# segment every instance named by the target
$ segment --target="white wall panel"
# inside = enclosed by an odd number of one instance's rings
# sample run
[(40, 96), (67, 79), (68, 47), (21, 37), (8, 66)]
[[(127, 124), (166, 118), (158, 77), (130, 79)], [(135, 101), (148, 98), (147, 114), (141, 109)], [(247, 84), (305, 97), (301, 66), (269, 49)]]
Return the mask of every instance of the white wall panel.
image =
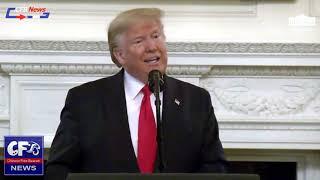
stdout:
[(60, 119), (59, 119), (61, 110), (62, 110), (68, 89), (88, 81), (96, 79), (95, 77), (70, 77), (48, 76), (39, 77), (37, 76), (11, 76), (11, 106), (10, 131), (10, 135), (41, 135), (45, 136), (45, 146), (50, 147), (51, 142), (59, 123)]
[(8, 119), (9, 113), (9, 91), (10, 87), (9, 86), (9, 76), (0, 73), (0, 121), (3, 120), (10, 120)]
[(320, 1), (318, 0), (310, 0), (310, 4), (311, 16), (315, 16), (319, 18), (320, 16)]
[[(249, 0), (245, 1), (235, 0), (226, 1), (218, 0), (214, 1), (206, 0), (197, 1), (197, 4), (190, 0), (174, 1), (144, 1), (140, 0), (132, 1), (105, 1), (97, 0), (88, 2), (82, 1), (45, 1), (30, 3), (21, 0), (15, 1), (4, 0), (0, 4), (0, 13), (4, 15), (8, 7), (27, 6), (31, 5), (35, 6), (48, 8), (51, 13), (49, 19), (26, 19), (22, 20), (14, 19), (2, 19), (0, 22), (1, 27), (6, 27), (1, 30), (0, 35), (0, 39), (51, 40), (73, 40), (96, 41), (106, 41), (106, 30), (109, 23), (116, 14), (126, 9), (138, 7), (158, 7), (164, 9), (166, 13), (164, 21), (168, 41), (173, 42), (320, 42), (320, 30), (318, 1), (314, 0), (271, 1), (259, 0)], [(289, 24), (289, 18), (295, 17), (300, 15), (311, 16), (317, 16), (315, 26), (293, 26)]]

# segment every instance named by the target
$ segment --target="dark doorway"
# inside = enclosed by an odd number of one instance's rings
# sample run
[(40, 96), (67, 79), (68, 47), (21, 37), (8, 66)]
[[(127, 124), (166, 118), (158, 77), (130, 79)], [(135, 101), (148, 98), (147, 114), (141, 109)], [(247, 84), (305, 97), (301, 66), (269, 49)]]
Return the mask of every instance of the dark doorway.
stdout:
[(230, 162), (229, 172), (232, 173), (246, 173), (259, 174), (260, 176), (260, 180), (296, 180), (297, 175), (297, 163), (295, 162), (249, 162), (237, 161), (234, 161)]

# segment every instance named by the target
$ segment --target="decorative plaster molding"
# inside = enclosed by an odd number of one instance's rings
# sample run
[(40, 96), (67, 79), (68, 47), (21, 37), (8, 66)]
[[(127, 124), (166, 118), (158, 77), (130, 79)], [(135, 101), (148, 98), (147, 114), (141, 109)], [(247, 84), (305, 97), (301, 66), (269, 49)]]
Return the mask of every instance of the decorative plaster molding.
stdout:
[(84, 74), (82, 75), (91, 74), (113, 74), (120, 70), (114, 65), (92, 65), (70, 64), (66, 65), (62, 64), (1, 64), (1, 68), (4, 72), (9, 74), (13, 73), (22, 74)]
[(247, 92), (248, 93), (230, 92), (224, 89), (219, 88), (215, 88), (214, 93), (218, 100), (229, 110), (244, 113), (250, 115), (273, 116), (283, 115), (288, 114), (295, 114), (304, 111), (305, 107), (319, 94), (320, 88), (315, 90), (311, 89), (307, 89), (302, 93), (294, 93), (294, 95), (288, 96), (272, 96), (270, 97), (267, 95), (262, 96), (258, 94)]
[[(320, 67), (281, 67), (249, 66), (251, 67), (243, 66), (213, 66), (191, 65), (169, 65), (167, 71), (168, 74), (173, 75), (197, 75), (205, 78), (209, 76), (320, 76)], [(12, 64), (4, 63), (6, 64), (0, 64), (0, 70), (5, 73), (10, 74), (14, 73), (17, 74), (67, 74), (96, 75), (113, 74), (119, 71), (119, 68), (114, 65), (104, 64), (37, 64), (12, 63)]]
[[(234, 43), (222, 42), (224, 43), (216, 42), (168, 42), (167, 45), (169, 53), (173, 54), (177, 53), (208, 54), (234, 54), (269, 55), (320, 55), (320, 43)], [(101, 41), (59, 41), (15, 40), (0, 40), (0, 53), (33, 53), (37, 52), (48, 53), (87, 53), (108, 53), (109, 49), (108, 48), (107, 42)]]
[(302, 54), (320, 54), (320, 44), (300, 43), (219, 43), (215, 42), (211, 43), (206, 43), (202, 42), (192, 43), (179, 42), (175, 43), (168, 43), (169, 52), (178, 52), (197, 53), (201, 53), (236, 54), (259, 54), (263, 55), (266, 54), (275, 55), (279, 55), (283, 54), (284, 55), (293, 54), (297, 55)]
[(167, 71), (168, 74), (171, 75), (196, 75), (201, 76), (205, 75), (209, 73), (211, 69), (210, 66), (189, 65), (169, 65)]
[(53, 53), (56, 52), (85, 52), (89, 53), (106, 52), (108, 51), (108, 46), (106, 42), (102, 41), (40, 41), (36, 40), (32, 41), (20, 40), (0, 40), (0, 52), (4, 52), (8, 53), (13, 52), (30, 52), (28, 53), (37, 52)]
[(320, 67), (316, 66), (302, 66), (297, 67), (291, 66), (212, 66), (211, 70), (208, 75), (211, 76), (320, 76)]
[[(269, 87), (262, 86), (263, 90), (262, 90), (255, 86), (257, 79), (241, 78), (230, 78), (216, 79), (213, 78), (209, 79), (204, 79), (200, 81), (201, 86), (205, 88), (213, 94), (217, 101), (219, 101), (222, 106), (229, 111), (250, 116), (273, 117), (296, 114), (306, 111), (306, 108), (309, 107), (313, 109), (316, 114), (319, 106), (319, 102), (315, 102), (318, 97), (319, 99), (320, 89), (320, 81), (313, 79), (292, 80), (284, 82), (280, 81), (261, 78), (260, 83), (261, 85), (270, 83)], [(264, 93), (265, 89), (267, 92), (270, 87), (270, 93)]]
[(287, 130), (296, 131), (300, 130), (305, 131), (318, 131), (320, 130), (320, 126), (319, 122), (309, 122), (303, 121), (295, 122), (297, 121), (283, 122), (275, 122), (270, 120), (266, 120), (263, 122), (248, 122), (242, 119), (240, 123), (239, 120), (220, 120), (219, 123), (219, 129), (224, 130)]
[[(114, 65), (92, 65), (70, 64), (19, 64), (1, 64), (0, 66), (3, 72), (10, 74), (14, 73), (17, 74), (73, 74), (90, 75), (94, 74), (95, 75), (114, 74), (119, 71), (119, 68)], [(203, 75), (208, 74), (211, 68), (208, 66), (200, 66), (196, 65), (192, 66), (179, 66), (175, 65), (173, 66), (169, 66), (167, 70), (168, 74), (181, 75), (199, 75), (199, 76)]]

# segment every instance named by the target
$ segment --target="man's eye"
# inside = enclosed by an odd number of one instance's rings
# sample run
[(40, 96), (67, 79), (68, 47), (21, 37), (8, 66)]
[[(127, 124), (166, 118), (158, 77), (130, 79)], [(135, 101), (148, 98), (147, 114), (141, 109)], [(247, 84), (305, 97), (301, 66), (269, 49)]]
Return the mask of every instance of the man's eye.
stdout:
[(136, 44), (138, 44), (142, 42), (141, 40), (137, 40), (133, 42)]
[(159, 36), (159, 34), (155, 34), (154, 33), (153, 38), (158, 38)]

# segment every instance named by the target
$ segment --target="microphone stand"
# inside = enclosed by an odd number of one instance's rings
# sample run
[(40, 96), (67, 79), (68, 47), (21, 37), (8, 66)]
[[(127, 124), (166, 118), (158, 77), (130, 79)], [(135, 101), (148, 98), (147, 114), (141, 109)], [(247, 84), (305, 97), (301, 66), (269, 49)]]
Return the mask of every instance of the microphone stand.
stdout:
[(155, 104), (156, 108), (157, 132), (158, 152), (159, 156), (159, 169), (160, 173), (163, 172), (164, 169), (166, 164), (164, 156), (164, 146), (163, 137), (164, 133), (163, 131), (162, 122), (161, 118), (160, 111), (161, 102), (159, 94), (160, 94), (160, 81), (162, 81), (162, 79), (157, 79), (159, 80), (154, 81), (155, 99), (156, 97)]

